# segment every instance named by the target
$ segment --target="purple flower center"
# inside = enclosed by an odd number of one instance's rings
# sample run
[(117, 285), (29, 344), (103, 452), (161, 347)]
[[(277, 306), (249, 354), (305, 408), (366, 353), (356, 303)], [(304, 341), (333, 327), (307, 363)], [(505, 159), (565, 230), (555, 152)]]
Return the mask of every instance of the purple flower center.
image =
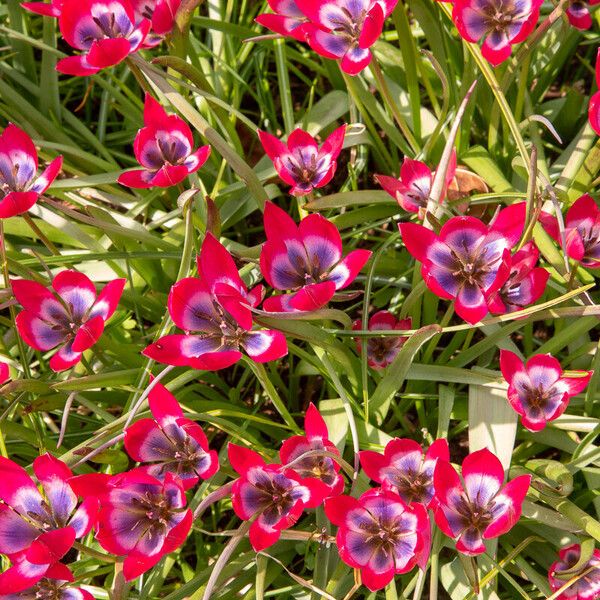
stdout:
[[(310, 477), (319, 479), (327, 485), (332, 486), (337, 482), (337, 473), (334, 466), (334, 461), (329, 457), (310, 456), (294, 463), (293, 468), (302, 478)], [(313, 444), (310, 450), (325, 450), (324, 446), (318, 447)], [(293, 455), (289, 458), (293, 460)]]
[(35, 527), (41, 530), (47, 531), (62, 528), (66, 526), (67, 522), (66, 520), (60, 518), (60, 515), (56, 514), (45, 500), (42, 500), (39, 505), (39, 510), (27, 510), (27, 516)]
[(29, 157), (23, 156), (23, 162), (12, 162), (5, 156), (0, 156), (0, 198), (2, 198), (11, 192), (29, 191), (36, 174), (35, 165), (33, 161)]
[(136, 7), (136, 17), (149, 19), (150, 20), (152, 19), (154, 12), (156, 8), (156, 0), (146, 0), (142, 6)]
[(174, 423), (162, 429), (170, 444), (166, 447), (157, 445), (154, 449), (158, 454), (164, 455), (164, 459), (161, 465), (160, 473), (164, 476), (168, 471), (179, 476), (186, 475), (192, 475), (198, 472), (203, 472), (209, 457), (208, 453), (204, 451), (195, 439), (185, 433), (179, 425)]
[(405, 342), (405, 338), (399, 337), (393, 337), (374, 338), (369, 338), (367, 345), (367, 353), (370, 358), (376, 362), (380, 363), (392, 358), (403, 345)]
[(411, 470), (405, 471), (401, 471), (396, 469), (390, 477), (390, 481), (398, 491), (398, 494), (408, 503), (415, 502), (419, 502), (427, 505), (431, 500), (433, 496), (433, 490), (432, 473), (428, 473), (423, 471), (416, 472)]
[(367, 510), (372, 518), (363, 520), (360, 525), (360, 529), (365, 533), (364, 544), (375, 554), (386, 557), (395, 557), (399, 547), (402, 545), (403, 540), (407, 535), (411, 535), (414, 533), (407, 530), (401, 519), (391, 519), (383, 517), (377, 517)]
[(584, 248), (584, 257), (589, 258), (597, 259), (600, 248), (600, 223), (594, 222), (592, 226), (587, 226), (584, 224), (579, 225), (577, 229), (582, 241)]
[(477, 501), (472, 501), (463, 493), (453, 507), (458, 514), (458, 518), (460, 522), (462, 530), (468, 532), (472, 532), (479, 537), (492, 522), (494, 518), (493, 516), (494, 502), (493, 500), (484, 504)]
[(256, 494), (255, 501), (257, 509), (262, 515), (265, 522), (271, 525), (278, 523), (281, 519), (287, 515), (301, 496), (297, 487), (296, 483), (280, 473), (272, 474), (262, 473), (252, 485), (255, 489)]
[(63, 597), (64, 586), (65, 584), (55, 580), (45, 578), (36, 583), (32, 588), (21, 595), (24, 599), (39, 600), (61, 600)]
[(481, 5), (480, 11), (485, 27), (488, 32), (509, 33), (514, 28), (519, 29), (529, 14), (530, 10), (529, 3), (519, 0), (493, 1)]
[(147, 490), (142, 494), (132, 497), (131, 502), (130, 511), (137, 515), (137, 519), (132, 529), (138, 529), (140, 534), (152, 538), (156, 536), (165, 536), (173, 526), (178, 514), (182, 512), (184, 509), (174, 506), (172, 498), (166, 494)]

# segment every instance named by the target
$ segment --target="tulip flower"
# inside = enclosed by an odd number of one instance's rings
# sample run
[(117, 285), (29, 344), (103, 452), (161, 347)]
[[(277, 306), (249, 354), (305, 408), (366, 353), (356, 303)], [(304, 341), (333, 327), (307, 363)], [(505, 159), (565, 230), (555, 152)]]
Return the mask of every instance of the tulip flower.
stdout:
[(265, 151), (272, 161), (277, 172), (283, 181), (292, 186), (290, 193), (295, 196), (301, 196), (311, 193), (314, 189), (321, 188), (331, 181), (335, 172), (337, 165), (336, 161), (341, 151), (345, 133), (346, 125), (342, 125), (331, 134), (324, 142), (320, 148), (313, 136), (301, 129), (296, 129), (289, 135), (286, 144), (268, 132), (259, 130), (258, 135)]
[(531, 481), (531, 475), (520, 475), (503, 486), (504, 470), (498, 458), (486, 448), (467, 455), (462, 464), (462, 481), (452, 465), (446, 461), (437, 461), (434, 472), (434, 486), (436, 498), (438, 503), (435, 510), (435, 521), (444, 534), (456, 540), (456, 547), (459, 552), (471, 556), (483, 553), (485, 549), (484, 540), (495, 538), (509, 531), (516, 524), (520, 517), (523, 503)]
[(141, 47), (147, 36), (152, 23), (146, 18), (137, 23), (134, 10), (129, 0), (64, 0), (58, 17), (60, 31), (67, 44), (83, 53), (79, 55), (71, 56), (59, 60), (56, 67), (59, 72), (70, 75), (85, 76), (94, 74), (105, 68), (118, 64)]
[(507, 2), (502, 0), (456, 0), (453, 9), (452, 18), (461, 36), (468, 42), (477, 42), (483, 37), (482, 54), (493, 66), (497, 66), (511, 56), (512, 45), (522, 42), (530, 35), (538, 21), (539, 13), (543, 0), (511, 0)]
[(201, 427), (193, 421), (184, 417), (182, 409), (173, 395), (162, 384), (156, 383), (148, 396), (150, 410), (154, 418), (147, 418), (139, 420), (126, 429), (124, 441), (125, 448), (130, 457), (141, 463), (151, 463), (142, 467), (145, 472), (163, 482), (168, 472), (181, 481), (185, 489), (191, 488), (198, 482), (199, 478), (208, 479), (219, 469), (218, 454), (209, 448), (207, 439)]
[(123, 576), (129, 582), (157, 564), (162, 557), (172, 552), (183, 544), (191, 528), (193, 518), (191, 510), (185, 507), (187, 502), (182, 482), (168, 471), (162, 482), (139, 468), (113, 476), (95, 473), (75, 477), (70, 481), (79, 494), (87, 498), (96, 498), (100, 505), (96, 537), (99, 544), (109, 553), (125, 557), (123, 564)]
[(589, 7), (597, 5), (600, 1), (600, 0), (570, 0), (567, 7), (566, 12), (567, 17), (570, 24), (580, 30), (586, 30), (591, 28), (592, 24), (592, 18), (590, 12)]
[[(376, 174), (375, 179), (388, 194), (394, 198), (403, 209), (409, 212), (417, 213), (423, 216), (429, 200), (435, 172), (432, 172), (426, 164), (420, 161), (405, 158), (401, 166), (399, 179), (384, 175)], [(445, 186), (440, 201), (444, 199), (448, 188), (454, 178), (456, 170), (456, 154), (453, 150), (446, 173)]]
[(532, 357), (524, 364), (517, 355), (507, 350), (500, 350), (500, 365), (503, 376), (509, 384), (508, 395), (509, 402), (515, 411), (520, 415), (523, 426), (532, 431), (538, 431), (544, 428), (548, 422), (557, 419), (566, 409), (571, 397), (583, 391), (589, 382), (593, 371), (578, 371), (579, 377), (565, 376), (558, 360), (548, 354), (538, 354)]
[(549, 567), (548, 578), (552, 592), (556, 592), (572, 578), (581, 575), (578, 579), (559, 595), (555, 600), (597, 600), (600, 596), (600, 549), (595, 549), (588, 561), (581, 565), (577, 571), (573, 573), (573, 568), (578, 564), (581, 554), (581, 546), (577, 543), (559, 550), (559, 559)]
[(355, 75), (365, 69), (373, 59), (370, 49), (382, 33), (385, 19), (390, 15), (397, 4), (397, 0), (298, 0), (298, 6), (311, 22), (303, 26), (307, 41), (313, 50), (323, 57), (340, 61), (341, 70), (350, 75)]
[(32, 348), (45, 352), (54, 348), (59, 348), (50, 361), (50, 368), (55, 371), (60, 371), (70, 368), (80, 361), (83, 352), (93, 346), (103, 333), (106, 322), (115, 312), (125, 284), (126, 279), (116, 279), (108, 283), (98, 295), (94, 285), (87, 276), (72, 270), (64, 270), (55, 276), (52, 282), (53, 291), (34, 281), (24, 280), (11, 280), (12, 289), (16, 300), (25, 308), (17, 316), (16, 323), (21, 338)]
[(436, 506), (433, 482), (433, 473), (438, 460), (450, 461), (448, 444), (445, 439), (437, 439), (424, 454), (420, 445), (415, 440), (395, 438), (386, 445), (383, 455), (377, 452), (366, 450), (360, 452), (360, 464), (369, 478), (397, 494), (407, 503), (418, 502), (429, 508)]
[(36, 479), (41, 485), (42, 493), (24, 468), (9, 459), (0, 456), (0, 519), (0, 553), (13, 557), (13, 566), (0, 576), (0, 592), (16, 593), (34, 585), (44, 577), (52, 565), (61, 559), (72, 546), (75, 540), (86, 535), (95, 523), (98, 507), (96, 499), (87, 499), (78, 505), (77, 495), (70, 484), (71, 471), (64, 463), (48, 454), (36, 458), (32, 464)]
[(509, 276), (500, 289), (490, 295), (487, 301), (490, 312), (494, 314), (503, 314), (520, 310), (535, 303), (544, 293), (549, 276), (549, 272), (541, 267), (536, 267), (540, 253), (533, 242), (529, 242), (511, 257)]
[(202, 246), (198, 261), (199, 278), (192, 277), (184, 278), (172, 286), (168, 301), (168, 310), (175, 324), (187, 333), (167, 335), (150, 345), (143, 351), (144, 355), (159, 362), (177, 366), (185, 366), (205, 370), (218, 370), (232, 365), (241, 358), (243, 349), (255, 362), (267, 362), (284, 356), (287, 352), (287, 345), (284, 334), (274, 330), (253, 329), (253, 318), (250, 308), (258, 306), (262, 297), (262, 287), (248, 292), (238, 273), (234, 260), (227, 251), (211, 234), (207, 234)]
[(74, 577), (70, 569), (66, 566), (57, 562), (45, 568), (43, 577), (31, 585), (23, 583), (28, 586), (16, 592), (10, 580), (10, 576), (25, 568), (34, 569), (41, 566), (31, 564), (27, 567), (23, 566), (26, 562), (23, 553), (12, 558), (13, 566), (0, 575), (0, 600), (94, 600), (93, 596), (83, 588), (75, 587), (69, 584), (74, 583)]
[(38, 155), (32, 140), (25, 132), (10, 122), (0, 136), (0, 219), (7, 218), (27, 212), (48, 188), (54, 180), (62, 167), (62, 156), (58, 156), (51, 162), (42, 174), (38, 176)]
[(328, 438), (328, 430), (326, 424), (317, 408), (311, 403), (307, 410), (304, 425), (306, 434), (302, 436), (298, 435), (288, 438), (284, 441), (280, 450), (280, 458), (283, 465), (293, 463), (292, 468), (302, 478), (314, 478), (323, 483), (326, 489), (324, 493), (328, 496), (340, 494), (344, 487), (344, 480), (340, 473), (340, 466), (333, 458), (326, 456), (309, 456), (298, 460), (300, 456), (310, 451), (326, 451), (340, 456), (336, 447)]
[(134, 153), (138, 162), (145, 168), (125, 172), (119, 176), (118, 182), (126, 186), (134, 188), (170, 187), (179, 183), (192, 173), (196, 172), (206, 161), (210, 154), (210, 146), (206, 145), (193, 151), (194, 141), (190, 127), (178, 116), (167, 114), (163, 107), (151, 96), (147, 93), (144, 108), (144, 127), (138, 131), (134, 144)]
[(342, 257), (342, 243), (340, 233), (332, 223), (317, 213), (305, 217), (298, 226), (287, 213), (268, 201), (264, 214), (264, 225), (267, 239), (262, 248), (260, 258), (261, 271), (269, 285), (279, 290), (292, 291), (290, 295), (273, 296), (265, 301), (264, 306), (266, 310), (277, 312), (294, 310), (309, 311), (323, 307), (332, 299), (336, 291), (345, 288), (352, 283), (371, 255), (370, 251), (358, 249)]
[(431, 291), (442, 298), (455, 300), (454, 306), (457, 314), (466, 321), (473, 324), (481, 320), (488, 313), (487, 298), (503, 286), (510, 272), (510, 250), (518, 242), (524, 227), (525, 203), (517, 203), (501, 210), (489, 226), (474, 217), (453, 217), (443, 225), (438, 235), (421, 225), (403, 222), (399, 226), (403, 241), (410, 253), (422, 263), (422, 276)]
[(299, 41), (305, 41), (304, 25), (310, 21), (301, 10), (295, 0), (268, 0), (268, 3), (273, 13), (267, 13), (258, 15), (255, 20), (258, 23), (274, 32), (286, 37), (291, 37)]
[(277, 542), (281, 535), (281, 531), (294, 525), (305, 508), (314, 508), (322, 503), (324, 487), (320, 481), (314, 478), (303, 478), (292, 469), (288, 469), (281, 465), (273, 464), (267, 465), (260, 455), (252, 450), (230, 443), (228, 447), (228, 455), (232, 467), (240, 476), (234, 483), (232, 489), (232, 503), (234, 511), (239, 518), (246, 521), (254, 519), (249, 529), (249, 541), (256, 552), (261, 551)]
[[(367, 340), (367, 359), (368, 365), (375, 369), (383, 369), (393, 362), (402, 347), (408, 338), (404, 336), (386, 336), (384, 337), (369, 337)], [(411, 318), (399, 320), (389, 311), (382, 310), (375, 313), (371, 316), (368, 322), (368, 331), (387, 330), (409, 330), (412, 326), (412, 322)], [(362, 330), (362, 320), (360, 319), (353, 322), (353, 330)], [(358, 352), (362, 353), (362, 342), (360, 338), (357, 338), (356, 345)]]
[(383, 588), (393, 579), (394, 575), (408, 572), (416, 565), (424, 569), (428, 559), (430, 550), (430, 525), (426, 510), (421, 504), (407, 505), (399, 496), (388, 490), (374, 489), (366, 492), (358, 499), (344, 495), (330, 498), (325, 501), (325, 513), (332, 523), (338, 526), (337, 539), (338, 551), (342, 560), (350, 566), (360, 570), (362, 582), (369, 590), (375, 591)]
[[(565, 221), (566, 255), (588, 268), (600, 268), (600, 210), (596, 203), (590, 195), (586, 194), (576, 200), (567, 211)], [(555, 217), (543, 212), (539, 218), (544, 228), (557, 243), (562, 244), (558, 223)]]

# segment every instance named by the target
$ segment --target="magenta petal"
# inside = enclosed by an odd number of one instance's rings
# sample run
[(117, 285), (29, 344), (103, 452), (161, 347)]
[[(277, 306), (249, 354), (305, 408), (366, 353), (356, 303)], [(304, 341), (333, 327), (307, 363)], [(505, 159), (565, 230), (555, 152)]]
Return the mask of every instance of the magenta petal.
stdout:
[(361, 508), (360, 507), (359, 501), (355, 498), (345, 495), (342, 495), (330, 498), (325, 500), (324, 508), (327, 518), (336, 526), (341, 527), (346, 524), (346, 516), (350, 511)]
[(531, 480), (531, 475), (522, 475), (508, 482), (496, 497), (495, 500), (496, 505), (504, 505), (501, 514), (496, 515), (492, 524), (488, 526), (483, 535), (485, 539), (493, 538), (502, 535), (511, 529), (517, 522), (521, 516), (522, 504), (530, 486)]
[(364, 450), (359, 453), (361, 467), (362, 467), (365, 473), (369, 478), (378, 483), (382, 483), (381, 473), (381, 469), (387, 465), (389, 461), (385, 456), (377, 452), (368, 450)]
[(41, 194), (45, 192), (55, 179), (62, 167), (63, 161), (63, 156), (59, 156), (53, 160), (39, 177), (35, 181), (31, 189), (36, 193)]
[(75, 540), (75, 531), (71, 526), (42, 533), (32, 544), (26, 553), (26, 557), (29, 562), (40, 565), (45, 564), (51, 564), (60, 560), (69, 550), (72, 546)]
[(19, 512), (26, 515), (30, 511), (37, 512), (40, 508), (42, 498), (35, 484), (24, 468), (11, 460), (0, 456), (0, 499)]
[(138, 189), (144, 189), (153, 187), (151, 181), (152, 181), (153, 173), (144, 169), (139, 169), (135, 170), (127, 171), (118, 176), (118, 183), (125, 186)]
[(306, 412), (304, 424), (307, 437), (309, 440), (318, 439), (324, 440), (328, 439), (328, 431), (326, 423), (315, 405), (311, 402)]
[[(178, 418), (183, 417), (183, 411), (175, 397), (165, 386), (158, 382), (153, 387), (148, 396), (150, 409), (152, 414), (159, 423), (163, 423), (165, 421), (169, 421), (173, 418)], [(152, 382), (154, 378), (151, 378), (151, 384)]]
[(27, 549), (32, 542), (38, 537), (39, 532), (15, 511), (5, 504), (0, 503), (0, 553), (8, 555), (12, 555)]
[(336, 284), (332, 281), (326, 281), (324, 282), (307, 285), (303, 287), (291, 297), (289, 304), (293, 309), (307, 312), (320, 309), (328, 303), (334, 295), (336, 288)]
[(437, 241), (437, 237), (434, 232), (421, 225), (407, 222), (398, 224), (402, 240), (408, 251), (417, 261), (424, 262), (427, 258), (427, 249)]
[(60, 348), (49, 361), (49, 365), (52, 370), (56, 372), (60, 372), (69, 369), (80, 361), (82, 354), (77, 352), (72, 351), (69, 342)]
[(255, 362), (262, 363), (278, 359), (286, 355), (288, 351), (286, 338), (284, 334), (275, 330), (261, 330), (248, 332), (244, 337), (242, 344), (246, 352)]
[(27, 212), (37, 201), (40, 195), (36, 192), (31, 191), (29, 192), (10, 192), (0, 200), (0, 218), (9, 218)]
[(362, 269), (371, 257), (372, 252), (368, 250), (358, 249), (352, 251), (341, 260), (329, 273), (329, 279), (335, 282), (336, 290), (343, 289), (352, 283)]
[(189, 357), (184, 354), (183, 345), (185, 341), (189, 336), (180, 334), (173, 334), (162, 337), (156, 342), (146, 347), (142, 352), (143, 355), (162, 363), (177, 366), (185, 366), (189, 364)]
[(20, 553), (13, 561), (13, 566), (0, 574), (0, 589), (4, 595), (17, 594), (26, 590), (36, 584), (46, 574), (49, 564), (37, 565), (29, 562), (25, 557), (25, 553)]
[(249, 540), (253, 548), (257, 553), (271, 546), (277, 542), (281, 535), (280, 530), (266, 527), (258, 519), (252, 523), (249, 533)]
[(87, 55), (87, 62), (93, 67), (101, 69), (107, 67), (115, 65), (122, 61), (130, 52), (131, 48), (130, 42), (125, 38), (120, 37), (118, 38), (108, 38), (94, 41), (91, 46)]
[(469, 497), (473, 501), (477, 500), (482, 503), (492, 498), (498, 491), (502, 485), (504, 478), (504, 469), (499, 459), (491, 452), (485, 448), (471, 453), (463, 460), (462, 467), (462, 474), (465, 485), (465, 489)]
[(90, 317), (95, 317), (99, 315), (106, 321), (113, 315), (116, 310), (124, 289), (126, 282), (126, 278), (119, 278), (108, 282), (100, 292), (95, 302), (90, 311)]
[(146, 418), (135, 422), (125, 430), (124, 446), (127, 452), (132, 459), (139, 462), (143, 462), (162, 461), (171, 458), (172, 445), (169, 440), (163, 432), (156, 421)]
[(238, 473), (243, 476), (253, 467), (265, 467), (265, 462), (261, 455), (252, 450), (235, 444), (231, 442), (228, 445), (227, 450), (229, 461), (233, 469)]
[(59, 60), (56, 65), (56, 70), (66, 75), (83, 76), (87, 76), (92, 75), (98, 72), (100, 68), (91, 66), (87, 61), (85, 55), (80, 55), (76, 56), (70, 56)]
[(376, 42), (382, 31), (385, 17), (383, 10), (379, 4), (375, 4), (366, 17), (363, 24), (363, 28), (360, 34), (359, 41), (359, 46), (364, 49), (368, 48)]
[(526, 202), (520, 202), (511, 205), (501, 210), (493, 221), (490, 226), (490, 230), (499, 231), (507, 240), (510, 248), (516, 245), (520, 238), (523, 232), (525, 218), (526, 206)]
[(78, 331), (73, 341), (72, 348), (73, 352), (83, 352), (93, 346), (103, 333), (105, 324), (104, 320), (100, 315), (91, 319), (82, 325)]
[(524, 364), (515, 353), (501, 348), (500, 353), (500, 368), (503, 376), (510, 385), (516, 372), (525, 372), (525, 368)]

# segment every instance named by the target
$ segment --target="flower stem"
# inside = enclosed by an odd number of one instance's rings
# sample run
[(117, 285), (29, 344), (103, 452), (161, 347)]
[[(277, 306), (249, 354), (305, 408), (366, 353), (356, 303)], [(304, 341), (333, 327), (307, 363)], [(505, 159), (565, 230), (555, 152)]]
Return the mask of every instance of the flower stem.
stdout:
[(60, 252), (57, 248), (47, 237), (39, 228), (35, 223), (32, 218), (28, 213), (24, 213), (22, 216), (25, 221), (33, 232), (50, 252), (52, 254), (56, 256), (60, 256)]
[(420, 150), (419, 145), (408, 125), (401, 113), (390, 91), (376, 56), (373, 53), (373, 58), (370, 64), (371, 70), (377, 82), (379, 90), (401, 131), (416, 156)]

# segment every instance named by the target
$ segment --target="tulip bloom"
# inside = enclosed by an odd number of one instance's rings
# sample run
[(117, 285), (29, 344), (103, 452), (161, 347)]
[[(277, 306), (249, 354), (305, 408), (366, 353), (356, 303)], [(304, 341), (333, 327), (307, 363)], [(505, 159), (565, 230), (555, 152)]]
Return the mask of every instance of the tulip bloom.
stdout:
[[(590, 97), (588, 118), (591, 126), (597, 135), (600, 135), (600, 89)], [(599, 89), (600, 87), (600, 48), (597, 54), (595, 68), (596, 82)]]
[(488, 306), (491, 313), (500, 314), (520, 310), (536, 302), (544, 293), (549, 276), (549, 272), (541, 267), (536, 267), (539, 256), (539, 251), (533, 242), (529, 242), (511, 257), (509, 276), (500, 289), (488, 297)]
[(509, 531), (517, 522), (521, 516), (522, 505), (531, 481), (531, 475), (520, 475), (503, 486), (504, 470), (498, 458), (486, 448), (469, 454), (462, 462), (462, 481), (452, 465), (445, 461), (437, 461), (434, 472), (434, 488), (438, 504), (435, 510), (435, 522), (446, 535), (456, 540), (457, 551), (470, 556), (485, 552), (484, 540), (498, 537)]
[(27, 212), (37, 201), (40, 195), (44, 193), (55, 179), (62, 166), (62, 156), (56, 157), (39, 177), (37, 173), (38, 167), (38, 155), (32, 140), (25, 132), (10, 122), (0, 136), (0, 219), (7, 218)]
[(337, 165), (336, 161), (341, 151), (345, 134), (346, 125), (342, 125), (331, 134), (324, 142), (320, 149), (314, 137), (301, 129), (295, 129), (288, 137), (286, 144), (271, 134), (258, 129), (258, 135), (265, 151), (272, 161), (279, 176), (286, 183), (292, 186), (290, 193), (295, 196), (301, 196), (311, 193), (314, 189), (321, 188), (331, 181), (335, 172)]
[(105, 68), (118, 64), (141, 47), (147, 36), (152, 23), (147, 19), (136, 22), (134, 10), (129, 0), (64, 0), (61, 11), (58, 17), (60, 30), (65, 41), (72, 47), (83, 52), (81, 55), (71, 56), (58, 61), (56, 68), (61, 73), (78, 76), (85, 76), (94, 74)]
[(570, 1), (566, 10), (566, 14), (570, 24), (575, 27), (581, 30), (588, 30), (592, 25), (592, 18), (590, 12), (589, 7), (597, 5), (600, 1), (600, 0), (570, 0)]
[(302, 11), (311, 21), (304, 26), (305, 37), (312, 49), (323, 57), (340, 61), (341, 70), (350, 75), (355, 75), (367, 67), (371, 61), (372, 55), (369, 49), (377, 40), (382, 32), (385, 19), (390, 15), (397, 4), (397, 0), (312, 0), (298, 2)]
[(399, 496), (388, 490), (374, 489), (366, 492), (358, 499), (344, 495), (330, 498), (325, 501), (325, 512), (330, 521), (339, 527), (337, 534), (337, 544), (340, 557), (345, 563), (354, 568), (360, 569), (362, 582), (369, 590), (375, 591), (383, 588), (393, 579), (394, 575), (408, 572), (416, 565), (424, 569), (427, 563), (430, 550), (430, 525), (426, 510), (421, 504), (407, 505)]
[(525, 203), (517, 203), (501, 210), (493, 222), (488, 226), (475, 217), (453, 217), (443, 225), (438, 235), (421, 225), (403, 222), (399, 226), (403, 241), (411, 255), (422, 263), (421, 273), (429, 289), (441, 298), (455, 299), (455, 312), (466, 321), (473, 324), (481, 320), (488, 313), (487, 298), (502, 286), (509, 274), (510, 250), (518, 241), (523, 230), (525, 214)]
[[(576, 200), (567, 211), (565, 221), (566, 255), (588, 268), (600, 268), (600, 210), (597, 204), (590, 195), (586, 194)], [(555, 217), (546, 213), (542, 213), (540, 220), (544, 228), (553, 239), (560, 245), (561, 239), (558, 223)]]
[(134, 153), (138, 162), (145, 168), (125, 172), (119, 176), (118, 183), (133, 188), (170, 187), (179, 183), (192, 173), (196, 172), (206, 161), (210, 154), (210, 146), (206, 145), (193, 151), (194, 141), (190, 128), (182, 119), (175, 115), (169, 115), (159, 103), (150, 95), (146, 94), (144, 109), (144, 127), (138, 131), (134, 144)]
[(252, 450), (229, 443), (228, 454), (231, 465), (240, 476), (234, 483), (232, 489), (232, 505), (237, 517), (246, 521), (254, 518), (249, 531), (249, 541), (256, 552), (261, 551), (277, 542), (281, 536), (281, 531), (294, 525), (305, 508), (313, 508), (322, 504), (324, 487), (320, 481), (314, 478), (303, 478), (292, 469), (286, 469), (283, 465), (271, 464), (267, 465), (260, 455)]
[(52, 284), (53, 292), (35, 281), (23, 280), (11, 280), (12, 290), (16, 299), (25, 308), (17, 316), (16, 322), (19, 333), (23, 340), (34, 349), (44, 352), (59, 347), (49, 363), (51, 369), (58, 372), (70, 368), (80, 361), (83, 352), (93, 346), (104, 331), (105, 323), (115, 312), (125, 284), (126, 279), (116, 279), (108, 283), (98, 295), (94, 285), (87, 276), (73, 270), (64, 270), (54, 277)]
[(0, 384), (4, 383), (8, 380), (10, 376), (9, 369), (8, 365), (6, 363), (0, 362)]
[(303, 25), (309, 22), (309, 20), (298, 6), (295, 0), (268, 0), (268, 3), (274, 14), (268, 13), (258, 15), (254, 21), (274, 32), (286, 37), (291, 37), (299, 41), (305, 41), (305, 34)]
[(268, 284), (279, 290), (290, 290), (293, 294), (276, 296), (267, 299), (264, 304), (265, 309), (276, 312), (297, 310), (306, 311), (315, 310), (324, 306), (332, 299), (336, 291), (345, 288), (352, 283), (371, 255), (370, 251), (357, 249), (342, 258), (342, 243), (340, 233), (332, 223), (317, 213), (305, 217), (298, 226), (287, 213), (272, 203), (267, 202), (264, 214), (264, 224), (267, 240), (263, 245), (260, 257), (260, 269)]
[[(47, 568), (43, 577), (35, 583), (19, 591), (10, 591), (12, 583), (4, 576), (16, 567), (21, 569), (24, 558), (22, 554), (13, 558), (13, 567), (0, 575), (0, 600), (94, 600), (93, 596), (84, 589), (68, 585), (74, 581), (74, 576), (68, 567), (57, 562)], [(38, 565), (30, 565), (33, 567)]]
[(325, 422), (315, 406), (312, 402), (307, 410), (304, 424), (306, 435), (302, 436), (292, 436), (284, 441), (280, 450), (280, 459), (283, 465), (294, 464), (290, 466), (301, 478), (314, 478), (324, 484), (323, 496), (332, 496), (342, 493), (344, 486), (344, 480), (340, 473), (340, 466), (333, 458), (326, 456), (312, 456), (297, 460), (302, 454), (311, 451), (327, 451), (339, 456), (339, 452), (336, 447), (328, 438), (328, 430)]
[[(600, 596), (600, 549), (595, 549), (590, 559), (580, 567), (578, 572), (572, 572), (572, 568), (578, 563), (581, 553), (581, 548), (579, 544), (574, 544), (559, 551), (559, 559), (549, 567), (548, 578), (553, 593), (560, 589), (572, 577), (589, 570), (587, 574), (580, 578), (559, 595), (556, 600), (597, 600)], [(559, 578), (564, 571), (568, 571), (563, 578)]]
[[(375, 179), (384, 190), (397, 201), (401, 208), (409, 212), (418, 213), (422, 219), (429, 199), (435, 173), (431, 171), (427, 165), (420, 161), (405, 158), (401, 166), (399, 179), (384, 175), (376, 174)], [(446, 172), (445, 187), (440, 200), (444, 199), (447, 190), (455, 176), (456, 168), (456, 154), (454, 150)]]
[(509, 384), (508, 397), (509, 402), (515, 411), (520, 415), (523, 426), (532, 431), (538, 431), (544, 428), (548, 422), (557, 419), (566, 409), (571, 397), (583, 391), (589, 382), (593, 371), (578, 371), (581, 377), (574, 377), (564, 376), (560, 363), (557, 359), (548, 354), (539, 354), (532, 357), (524, 364), (517, 355), (507, 350), (500, 350), (500, 365), (503, 376)]
[(159, 382), (153, 388), (148, 397), (150, 411), (155, 419), (141, 419), (126, 429), (124, 441), (125, 448), (130, 457), (139, 462), (152, 463), (141, 467), (145, 472), (163, 482), (168, 472), (181, 481), (185, 489), (191, 488), (198, 482), (199, 478), (208, 479), (219, 469), (217, 452), (209, 449), (207, 438), (200, 426), (193, 421), (184, 417), (182, 409), (173, 395)]
[[(375, 369), (383, 369), (393, 362), (402, 347), (408, 338), (404, 336), (393, 337), (391, 336), (383, 337), (369, 337), (367, 340), (367, 359), (368, 365)], [(412, 326), (412, 322), (411, 318), (399, 320), (389, 311), (382, 310), (375, 313), (371, 316), (368, 322), (368, 331), (387, 330), (409, 330)], [(353, 323), (353, 330), (362, 330), (362, 318)], [(362, 351), (362, 342), (360, 338), (357, 338), (356, 345), (359, 355)]]
[(398, 494), (405, 503), (419, 502), (428, 508), (433, 508), (435, 504), (433, 480), (433, 473), (438, 460), (450, 461), (448, 444), (445, 439), (438, 439), (430, 446), (425, 454), (419, 444), (415, 440), (395, 438), (386, 445), (383, 455), (377, 452), (367, 450), (359, 452), (361, 465), (368, 477), (380, 484), (384, 488)]
[(453, 9), (452, 18), (460, 34), (466, 41), (475, 43), (484, 38), (482, 49), (482, 54), (493, 66), (497, 66), (510, 57), (512, 46), (525, 40), (533, 30), (538, 21), (539, 13), (543, 0), (510, 0), (506, 2), (502, 0), (456, 0)]
[(33, 461), (34, 473), (43, 490), (41, 494), (36, 484), (22, 467), (7, 458), (0, 457), (0, 513), (0, 553), (13, 557), (13, 566), (0, 576), (0, 590), (12, 593), (24, 590), (40, 581), (47, 573), (50, 566), (60, 560), (72, 546), (75, 539), (85, 536), (95, 523), (98, 506), (96, 499), (87, 499), (78, 506), (77, 496), (70, 484), (71, 471), (63, 462), (46, 453)]
[(168, 310), (175, 324), (187, 333), (164, 336), (143, 351), (144, 355), (159, 362), (177, 366), (185, 366), (205, 370), (218, 370), (232, 365), (240, 359), (242, 349), (256, 362), (265, 362), (277, 359), (287, 354), (287, 344), (283, 333), (273, 330), (253, 330), (253, 320), (250, 308), (258, 306), (262, 297), (262, 288), (248, 292), (238, 273), (234, 260), (224, 247), (211, 234), (207, 234), (202, 246), (198, 261), (199, 278), (184, 278), (172, 286), (168, 301)]
[(127, 582), (134, 579), (157, 564), (161, 558), (175, 550), (183, 544), (191, 528), (193, 518), (191, 510), (186, 507), (185, 491), (180, 480), (168, 471), (162, 482), (139, 468), (113, 476), (94, 473), (75, 477), (70, 481), (80, 495), (98, 499), (100, 504), (96, 540), (109, 553), (124, 557), (123, 574)]

